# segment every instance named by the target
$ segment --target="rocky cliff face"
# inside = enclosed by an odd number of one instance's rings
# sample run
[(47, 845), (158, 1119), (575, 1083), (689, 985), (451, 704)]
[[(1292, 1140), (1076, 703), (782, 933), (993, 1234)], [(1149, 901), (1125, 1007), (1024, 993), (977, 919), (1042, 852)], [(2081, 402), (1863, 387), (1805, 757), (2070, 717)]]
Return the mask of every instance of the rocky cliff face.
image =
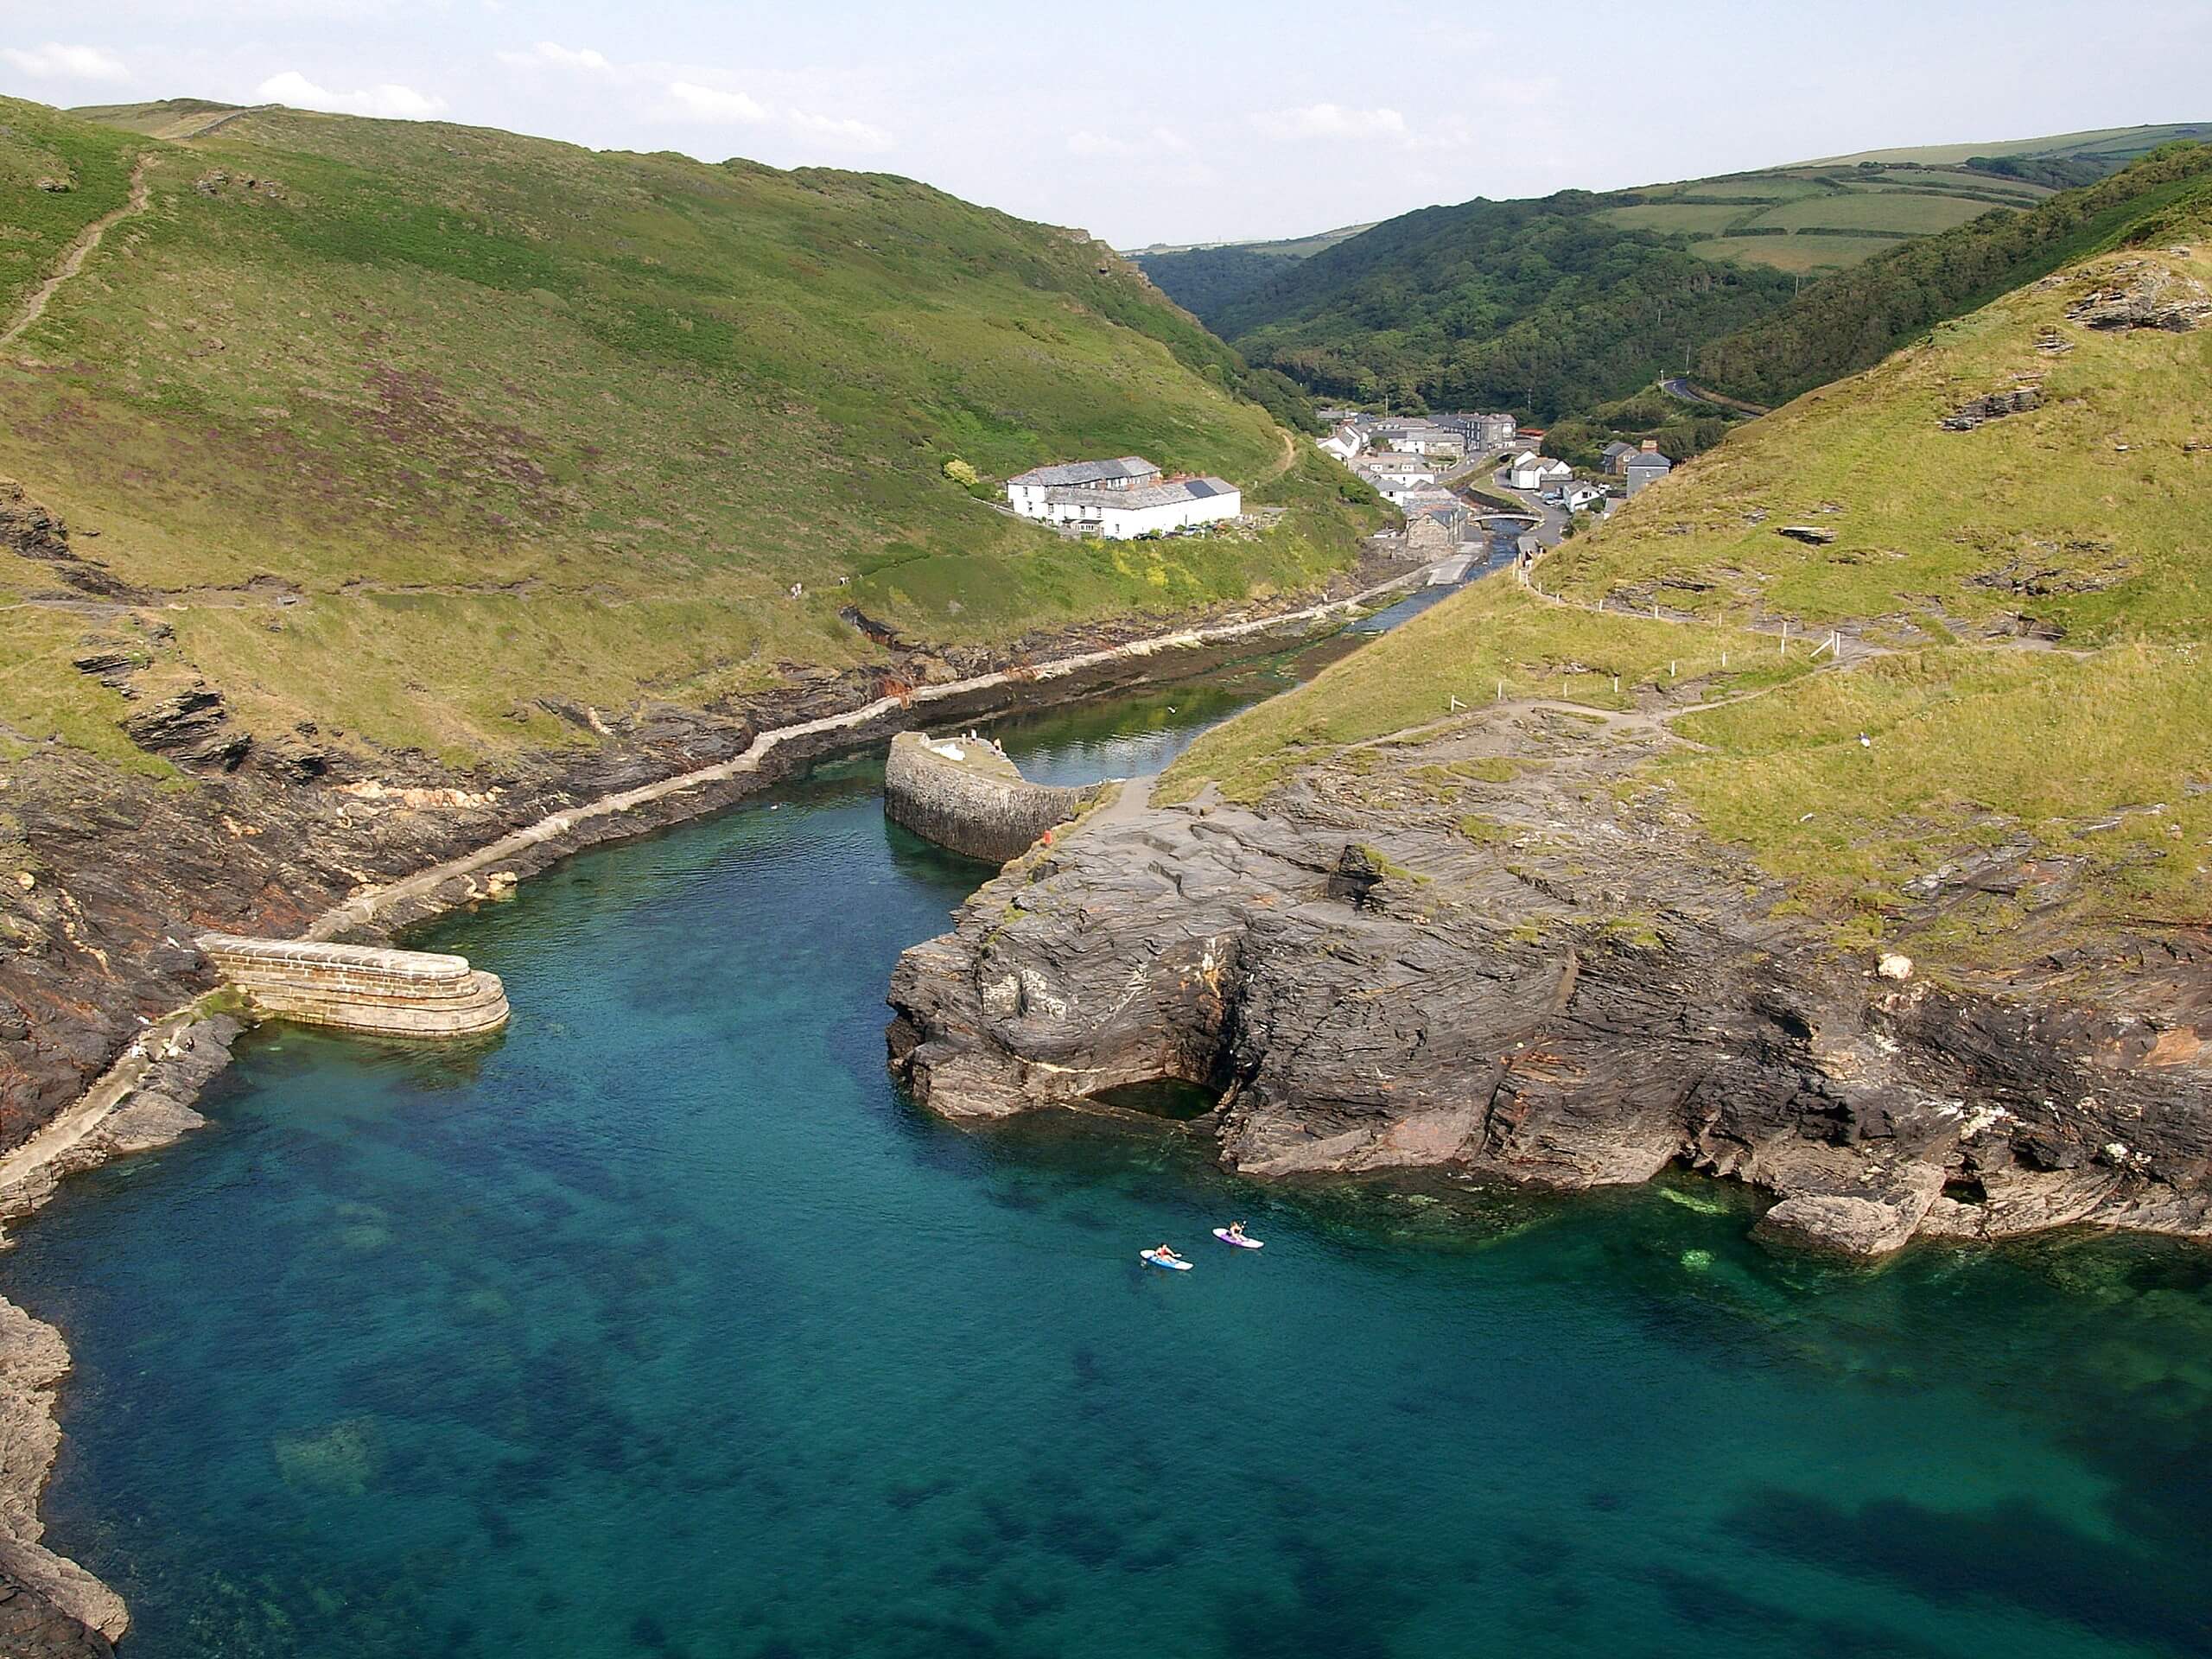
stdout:
[(1882, 976), (1869, 960), (1833, 960), (1774, 904), (1783, 897), (1656, 795), (1615, 795), (1657, 734), (1633, 716), (1599, 720), (1529, 707), (1496, 710), (1432, 741), (1313, 770), (1263, 812), (1202, 803), (1087, 824), (985, 886), (947, 934), (906, 952), (892, 982), (891, 1060), (929, 1108), (956, 1119), (1084, 1103), (1103, 1089), (1165, 1077), (1219, 1087), (1224, 1101), (1207, 1120), (1226, 1165), (1256, 1178), (1415, 1168), (1572, 1188), (1641, 1180), (1678, 1161), (1771, 1192), (1764, 1233), (1871, 1257), (1920, 1236), (1992, 1237), (2075, 1221), (2212, 1233), (2212, 1059), (2198, 1033), (2212, 1028), (2212, 940), (2131, 939), (2006, 982), (1948, 988)]

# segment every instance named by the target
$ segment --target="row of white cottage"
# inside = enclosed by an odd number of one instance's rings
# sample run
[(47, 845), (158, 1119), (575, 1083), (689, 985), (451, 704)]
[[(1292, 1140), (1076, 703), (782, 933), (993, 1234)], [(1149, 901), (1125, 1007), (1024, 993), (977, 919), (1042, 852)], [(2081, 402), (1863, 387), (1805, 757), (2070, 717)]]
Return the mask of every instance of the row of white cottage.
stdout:
[(1036, 468), (1008, 480), (1007, 502), (1017, 514), (1113, 539), (1131, 539), (1148, 534), (1164, 534), (1237, 517), (1241, 511), (1241, 492), (1225, 480), (1211, 476), (1164, 480), (1160, 467), (1137, 455), (1112, 460), (1079, 461)]

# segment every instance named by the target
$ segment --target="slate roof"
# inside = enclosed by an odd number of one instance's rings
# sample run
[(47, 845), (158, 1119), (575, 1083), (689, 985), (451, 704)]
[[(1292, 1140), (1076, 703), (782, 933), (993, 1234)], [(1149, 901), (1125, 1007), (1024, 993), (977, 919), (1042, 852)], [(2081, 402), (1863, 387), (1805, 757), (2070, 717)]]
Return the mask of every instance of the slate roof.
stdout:
[(1671, 463), (1663, 454), (1649, 451), (1639, 451), (1630, 456), (1625, 464), (1628, 468), (1655, 471), (1662, 474), (1671, 470)]
[(1150, 507), (1237, 494), (1236, 487), (1216, 477), (1199, 477), (1171, 483), (1135, 489), (1109, 499), (1109, 504), (1136, 507)]
[(1035, 468), (1009, 479), (1009, 485), (1056, 486), (1079, 486), (1120, 480), (1158, 476), (1161, 469), (1141, 457), (1132, 455), (1112, 460), (1077, 461)]
[(1239, 493), (1236, 486), (1215, 477), (1201, 477), (1126, 490), (1109, 491), (1077, 487), (1048, 488), (1046, 500), (1049, 505), (1092, 506), (1105, 508), (1141, 508), (1164, 505)]
[(1637, 446), (1619, 441), (1616, 441), (1605, 446), (1600, 454), (1609, 464), (1618, 456), (1639, 453)]

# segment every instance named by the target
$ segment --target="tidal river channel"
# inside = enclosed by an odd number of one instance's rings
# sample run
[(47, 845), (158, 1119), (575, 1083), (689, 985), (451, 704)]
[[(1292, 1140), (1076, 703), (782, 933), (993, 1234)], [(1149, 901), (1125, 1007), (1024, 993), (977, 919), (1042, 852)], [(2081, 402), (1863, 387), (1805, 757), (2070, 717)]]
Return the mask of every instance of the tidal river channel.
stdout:
[[(728, 815), (574, 861), (420, 938), (502, 974), (516, 1011), (503, 1040), (472, 1052), (383, 1046), (264, 1027), (205, 1102), (213, 1128), (73, 1183), (0, 1262), (0, 1289), (65, 1330), (76, 1354), (48, 1535), (124, 1592), (137, 1618), (125, 1659), (904, 1656), (1330, 1656), (1542, 1655), (2151, 1656), (2212, 1652), (2212, 1253), (2161, 1241), (2065, 1235), (1999, 1250), (1917, 1249), (1881, 1272), (1775, 1256), (1750, 1243), (1747, 1198), (1699, 1180), (1568, 1200), (1423, 1185), (1262, 1191), (1224, 1177), (1179, 1127), (1039, 1121), (983, 1133), (944, 1126), (899, 1097), (883, 1071), (883, 988), (900, 949), (934, 933), (983, 875), (885, 823), (875, 760), (838, 762)], [(1155, 768), (1202, 727), (1284, 683), (1280, 664), (997, 726), (1031, 775), (1066, 783)], [(1187, 1274), (1144, 1270), (1136, 1252), (1166, 1238), (1198, 1262)], [(1222, 1249), (1207, 1230), (1241, 1216), (1265, 1250)]]

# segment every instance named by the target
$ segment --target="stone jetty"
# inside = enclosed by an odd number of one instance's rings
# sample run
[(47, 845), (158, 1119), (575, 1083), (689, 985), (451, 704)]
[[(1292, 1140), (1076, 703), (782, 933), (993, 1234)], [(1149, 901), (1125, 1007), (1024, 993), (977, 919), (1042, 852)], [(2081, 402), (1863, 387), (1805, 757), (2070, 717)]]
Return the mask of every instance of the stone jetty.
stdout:
[(508, 1021), (509, 1006), (499, 978), (473, 968), (461, 956), (304, 940), (258, 938), (211, 932), (199, 937), (198, 946), (228, 983), (245, 995), (257, 1013), (366, 1033), (442, 1038), (474, 1036), (496, 1031)]
[(1001, 864), (1023, 854), (1045, 833), (1076, 817), (1099, 793), (1099, 785), (1075, 789), (1029, 782), (996, 743), (974, 735), (935, 740), (912, 730), (894, 737), (886, 768), (884, 808), (889, 818), (936, 844), (981, 861)]

